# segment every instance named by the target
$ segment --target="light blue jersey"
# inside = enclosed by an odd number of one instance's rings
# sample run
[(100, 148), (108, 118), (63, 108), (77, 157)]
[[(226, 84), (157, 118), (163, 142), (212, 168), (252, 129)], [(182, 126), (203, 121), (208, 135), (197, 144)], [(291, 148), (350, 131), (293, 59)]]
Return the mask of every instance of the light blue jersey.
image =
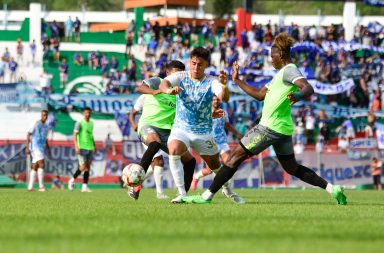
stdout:
[(229, 122), (229, 120), (227, 112), (225, 112), (225, 114), (223, 118), (219, 118), (213, 119), (213, 131), (214, 139), (217, 145), (220, 146), (227, 143), (227, 135), (225, 129), (225, 123), (228, 122)]
[(39, 151), (43, 153), (45, 152), (46, 146), (46, 142), (49, 129), (48, 125), (46, 123), (42, 123), (39, 119), (28, 131), (31, 135), (30, 146), (31, 151)]
[(170, 82), (172, 86), (178, 86), (182, 88), (182, 92), (177, 95), (176, 106), (176, 114), (173, 128), (174, 127), (190, 133), (199, 134), (208, 134), (212, 132), (212, 104), (213, 96), (221, 94), (222, 88), (221, 83), (215, 78), (210, 76), (206, 76), (200, 81), (192, 80), (188, 72), (181, 71), (164, 78)]

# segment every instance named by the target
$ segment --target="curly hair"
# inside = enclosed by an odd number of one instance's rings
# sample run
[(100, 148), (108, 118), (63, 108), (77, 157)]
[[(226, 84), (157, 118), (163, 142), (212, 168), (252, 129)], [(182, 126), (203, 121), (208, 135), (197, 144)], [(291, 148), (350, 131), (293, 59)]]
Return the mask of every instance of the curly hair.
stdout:
[(280, 33), (279, 35), (275, 37), (272, 48), (273, 47), (280, 49), (280, 50), (284, 56), (290, 56), (290, 50), (294, 43), (294, 39), (291, 37), (286, 34), (288, 33)]

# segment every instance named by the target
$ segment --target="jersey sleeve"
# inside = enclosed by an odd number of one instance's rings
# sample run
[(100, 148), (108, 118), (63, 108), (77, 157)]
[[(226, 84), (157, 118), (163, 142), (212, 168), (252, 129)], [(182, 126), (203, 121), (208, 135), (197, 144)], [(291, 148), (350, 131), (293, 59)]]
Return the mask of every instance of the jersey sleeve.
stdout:
[(28, 133), (32, 134), (35, 130), (37, 126), (37, 123), (39, 122), (36, 122), (32, 124), (29, 128)]
[(138, 111), (138, 112), (142, 110), (145, 98), (145, 95), (144, 94), (142, 95), (137, 99), (136, 103), (135, 103), (133, 108), (137, 111)]
[(179, 86), (183, 76), (186, 72), (182, 71), (184, 72), (177, 72), (170, 75), (165, 78), (165, 80), (169, 81), (173, 87), (175, 86)]
[(305, 78), (301, 73), (298, 68), (291, 66), (289, 66), (285, 68), (283, 76), (283, 81), (286, 83), (294, 84), (294, 82), (300, 79)]
[(78, 133), (80, 130), (81, 126), (80, 122), (76, 122), (74, 129), (74, 133)]
[(220, 94), (223, 90), (222, 85), (219, 80), (215, 79), (213, 79), (212, 84), (212, 89), (213, 93), (217, 96), (221, 95)]
[(157, 77), (153, 77), (145, 80), (143, 80), (142, 85), (145, 85), (154, 90), (158, 90), (161, 82), (162, 81), (161, 78)]

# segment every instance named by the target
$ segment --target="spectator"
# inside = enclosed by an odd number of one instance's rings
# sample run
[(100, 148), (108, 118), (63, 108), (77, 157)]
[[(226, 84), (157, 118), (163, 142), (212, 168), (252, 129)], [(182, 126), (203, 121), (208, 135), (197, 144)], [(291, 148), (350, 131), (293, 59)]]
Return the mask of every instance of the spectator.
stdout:
[(108, 133), (106, 139), (104, 141), (104, 148), (107, 153), (108, 153), (110, 149), (112, 151), (112, 155), (115, 156), (116, 154), (116, 148), (111, 137), (110, 133)]
[(299, 142), (298, 140), (294, 146), (294, 153), (297, 154), (301, 154), (303, 153), (305, 148), (304, 144), (300, 141)]
[(60, 43), (58, 39), (58, 38), (55, 37), (51, 39), (51, 44), (53, 48), (54, 56), (55, 61), (58, 62), (60, 61)]
[(6, 62), (3, 59), (3, 57), (0, 57), (0, 83), (4, 83), (4, 79), (6, 66)]
[(81, 23), (79, 19), (78, 18), (77, 16), (73, 24), (75, 36), (76, 38), (76, 42), (79, 43), (80, 43), (80, 33)]
[(375, 157), (372, 159), (371, 168), (371, 174), (373, 178), (373, 181), (374, 189), (379, 190), (381, 190), (382, 189), (381, 184), (381, 178), (382, 162)]
[(74, 64), (80, 66), (84, 65), (84, 59), (82, 55), (78, 52), (77, 51), (74, 55)]
[(57, 119), (54, 113), (52, 112), (51, 112), (48, 117), (47, 122), (48, 127), (49, 131), (48, 136), (50, 135), (50, 140), (53, 140), (54, 134), (54, 130), (56, 126), (57, 122)]
[(309, 111), (311, 110), (307, 111), (305, 119), (305, 126), (306, 132), (307, 144), (314, 144), (314, 136), (315, 122), (316, 120), (311, 111)]
[(30, 48), (31, 57), (32, 61), (31, 61), (33, 65), (35, 64), (36, 48), (36, 44), (34, 39), (33, 39), (29, 46)]
[(47, 94), (51, 93), (52, 89), (51, 84), (51, 80), (53, 77), (53, 75), (47, 73), (45, 69), (42, 74), (40, 76), (40, 87), (43, 92)]
[(129, 33), (127, 32), (125, 36), (126, 43), (125, 54), (126, 59), (130, 57), (128, 56), (131, 56), (131, 48), (133, 44), (134, 36), (133, 38), (133, 33)]
[(349, 140), (353, 138), (355, 138), (355, 132), (352, 121), (350, 121), (352, 120), (348, 118), (347, 119), (346, 118), (342, 124), (342, 125), (346, 130), (346, 138)]
[(349, 142), (347, 138), (346, 137), (342, 137), (342, 138), (338, 140), (338, 148), (341, 153), (347, 153), (349, 148)]
[(111, 72), (115, 72), (117, 73), (118, 71), (119, 63), (115, 56), (112, 56), (111, 62), (110, 66), (111, 64), (111, 68), (110, 70)]
[(64, 88), (64, 85), (67, 83), (68, 79), (68, 72), (69, 68), (66, 60), (65, 57), (62, 61), (62, 63), (59, 67), (60, 75), (60, 88)]
[(17, 62), (19, 62), (21, 64), (23, 61), (23, 47), (22, 42), (20, 38), (18, 38), (17, 41), (16, 51), (17, 53)]
[(73, 32), (73, 28), (74, 22), (72, 21), (70, 15), (67, 20), (65, 22), (65, 41), (68, 41), (72, 42)]
[(9, 51), (7, 46), (5, 49), (5, 51), (2, 57), (5, 62), (9, 62), (11, 58), (10, 52)]
[(242, 118), (238, 118), (237, 121), (236, 125), (235, 126), (236, 130), (243, 136), (247, 133), (248, 129), (248, 128), (245, 123), (244, 123)]
[(16, 74), (18, 66), (18, 63), (13, 59), (15, 58), (11, 57), (9, 62), (8, 62), (10, 73), (10, 82), (13, 83), (11, 82), (15, 82), (17, 81), (16, 78)]

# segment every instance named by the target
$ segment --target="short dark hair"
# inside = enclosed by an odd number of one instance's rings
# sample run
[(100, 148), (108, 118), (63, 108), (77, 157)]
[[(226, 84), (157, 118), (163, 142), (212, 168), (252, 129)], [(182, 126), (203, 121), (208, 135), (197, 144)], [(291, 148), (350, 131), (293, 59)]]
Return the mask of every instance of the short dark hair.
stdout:
[(203, 59), (208, 62), (210, 57), (210, 53), (209, 50), (203, 47), (198, 47), (194, 49), (191, 53), (190, 58), (195, 57), (199, 57)]
[(41, 113), (45, 113), (48, 114), (48, 110), (45, 109), (41, 111)]
[(183, 71), (185, 70), (185, 66), (182, 62), (177, 60), (173, 60), (173, 61), (168, 62), (166, 66), (166, 69), (170, 69), (174, 68), (179, 69)]
[(83, 111), (88, 111), (92, 112), (92, 109), (89, 107), (85, 107), (84, 106)]

